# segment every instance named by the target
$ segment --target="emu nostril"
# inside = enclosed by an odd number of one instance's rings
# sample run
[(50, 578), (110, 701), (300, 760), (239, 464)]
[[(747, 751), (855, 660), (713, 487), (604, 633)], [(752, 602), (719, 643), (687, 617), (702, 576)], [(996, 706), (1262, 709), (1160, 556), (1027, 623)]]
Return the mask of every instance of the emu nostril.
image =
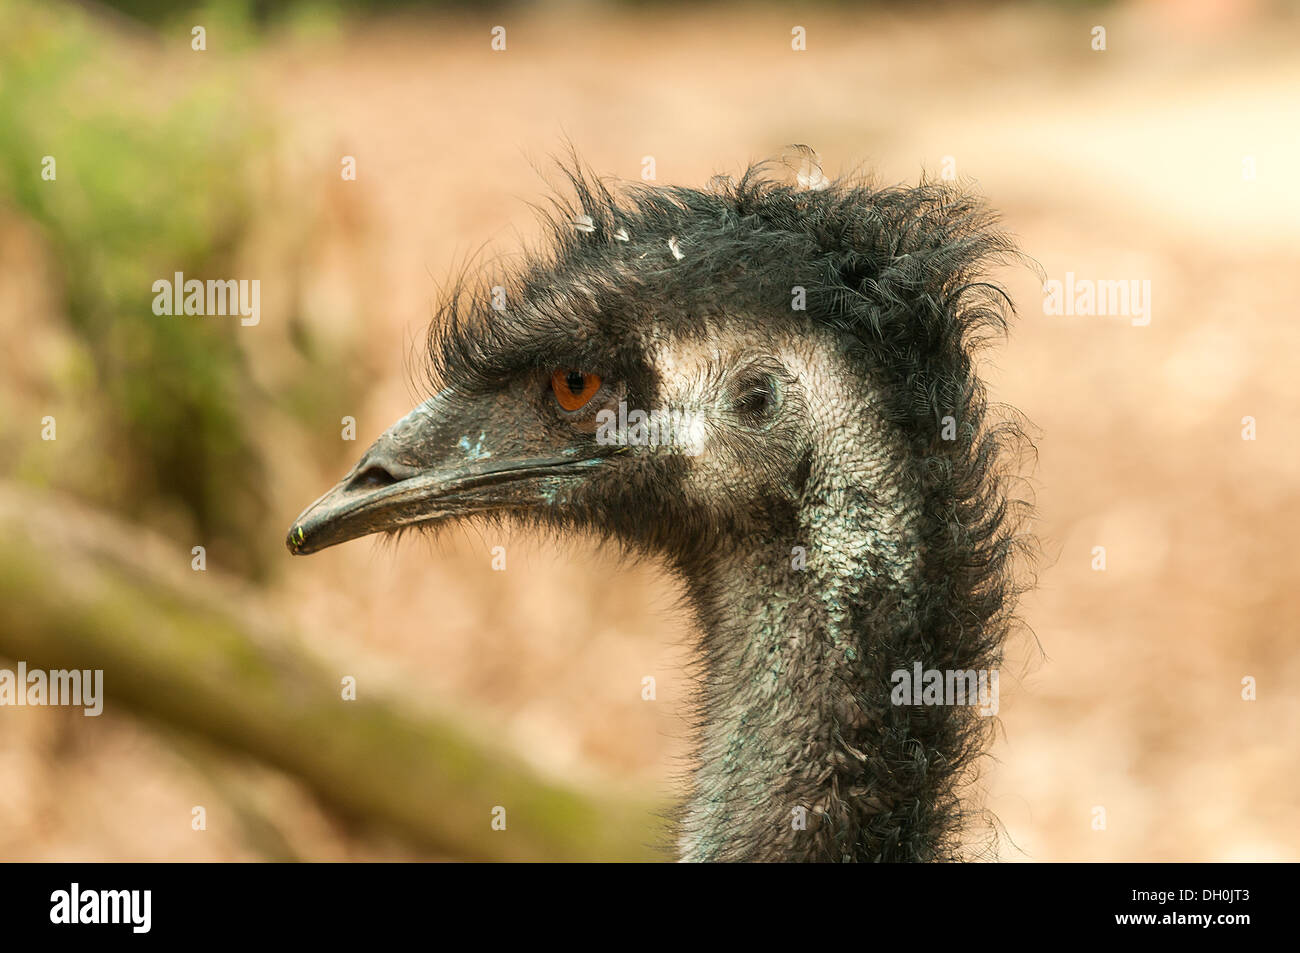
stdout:
[(392, 475), (388, 470), (376, 464), (371, 464), (353, 478), (348, 485), (348, 490), (363, 489), (372, 489), (391, 485), (399, 482), (398, 478)]

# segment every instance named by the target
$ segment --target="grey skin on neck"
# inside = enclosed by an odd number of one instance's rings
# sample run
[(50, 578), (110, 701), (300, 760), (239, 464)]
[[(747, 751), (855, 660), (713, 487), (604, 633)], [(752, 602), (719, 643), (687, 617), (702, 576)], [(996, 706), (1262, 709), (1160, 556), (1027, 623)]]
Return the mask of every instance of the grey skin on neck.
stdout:
[(889, 705), (888, 673), (913, 661), (902, 657), (924, 648), (907, 628), (919, 567), (915, 528), (920, 504), (904, 493), (899, 451), (867, 402), (830, 400), (812, 414), (826, 437), (811, 460), (799, 500), (785, 518), (685, 572), (703, 633), (703, 673), (699, 702), (702, 725), (693, 794), (684, 813), (678, 845), (682, 860), (888, 860), (892, 833), (903, 821), (893, 813), (907, 809), (872, 781), (895, 754), (882, 707)]

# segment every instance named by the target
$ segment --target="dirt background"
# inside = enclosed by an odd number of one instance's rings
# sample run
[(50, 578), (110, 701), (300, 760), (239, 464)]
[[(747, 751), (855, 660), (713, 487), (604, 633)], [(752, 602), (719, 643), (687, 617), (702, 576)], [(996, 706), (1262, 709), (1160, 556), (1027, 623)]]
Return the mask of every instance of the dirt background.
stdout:
[[(1047, 275), (1151, 280), (1152, 321), (1044, 315), (1040, 277), (1027, 269), (1001, 274), (1022, 312), (1010, 342), (989, 356), (992, 395), (1019, 408), (1038, 426), (1037, 527), (1046, 559), (1022, 613), (1037, 636), (1015, 642), (1002, 681), (1001, 736), (982, 773), (987, 805), (1004, 825), (1003, 860), (1300, 860), (1297, 562), (1300, 317), (1293, 292), (1300, 228), (1300, 20), (1267, 5), (1222, 2), (1146, 3), (1094, 8), (906, 9), (629, 8), (576, 4), (478, 17), (413, 14), (272, 39), (257, 55), (250, 108), (274, 118), (281, 192), (326, 211), (326, 226), (311, 237), (313, 320), (322, 332), (362, 311), (369, 323), (355, 358), (368, 375), (355, 444), (339, 442), (335, 419), (322, 419), (318, 441), (340, 443), (333, 466), (279, 459), (271, 476), (276, 535), (418, 396), (409, 365), (443, 275), (482, 244), (504, 255), (537, 232), (528, 206), (545, 188), (535, 169), (568, 138), (597, 170), (633, 180), (653, 155), (659, 181), (695, 184), (801, 141), (815, 146), (830, 173), (864, 165), (885, 182), (913, 180), (953, 159), (958, 176), (984, 193)], [(676, 796), (689, 735), (680, 713), (691, 641), (674, 587), (651, 566), (624, 566), (580, 541), (564, 547), (458, 529), (437, 542), (355, 543), (285, 565), (268, 593), (276, 608), (371, 690), (396, 693), (476, 724), (558, 779)], [(9, 859), (393, 858), (419, 856), (398, 842), (331, 817), (294, 780), (114, 711), (97, 721), (30, 710), (5, 714), (0, 741), (0, 856)], [(186, 823), (192, 803), (210, 804), (210, 831), (195, 837)], [(339, 182), (339, 156), (357, 157), (358, 181)], [(162, 50), (141, 54), (181, 70), (198, 68)], [(489, 28), (507, 26), (508, 51), (490, 51)], [(508, 571), (492, 572), (490, 549), (508, 545)], [(790, 51), (790, 28), (807, 27), (808, 51)], [(658, 701), (641, 701), (642, 676), (657, 678)], [(1107, 50), (1090, 49), (1093, 26), (1106, 26)], [(1258, 700), (1241, 699), (1245, 676), (1258, 680)], [(1093, 570), (1093, 546), (1106, 547), (1106, 571)], [(1241, 439), (1245, 416), (1256, 419), (1257, 440)]]

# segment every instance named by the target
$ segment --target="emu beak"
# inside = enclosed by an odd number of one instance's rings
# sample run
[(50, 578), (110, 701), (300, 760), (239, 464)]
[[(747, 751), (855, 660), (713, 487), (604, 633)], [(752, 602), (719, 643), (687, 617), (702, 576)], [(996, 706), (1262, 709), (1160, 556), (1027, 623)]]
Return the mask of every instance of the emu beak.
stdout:
[(465, 397), (446, 389), (397, 422), (373, 444), (349, 474), (298, 516), (285, 541), (290, 553), (304, 555), (366, 535), (483, 512), (526, 508), (553, 499), (558, 489), (603, 462), (588, 445), (557, 446), (553, 434), (540, 433), (545, 428), (521, 426), (517, 395), (503, 393), (486, 397)]

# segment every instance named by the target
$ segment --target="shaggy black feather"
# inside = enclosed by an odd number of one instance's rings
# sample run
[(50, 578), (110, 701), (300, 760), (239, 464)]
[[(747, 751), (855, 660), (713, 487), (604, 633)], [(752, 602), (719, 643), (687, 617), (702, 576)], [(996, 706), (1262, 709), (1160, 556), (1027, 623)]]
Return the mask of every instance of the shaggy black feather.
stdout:
[[(647, 329), (667, 323), (676, 332), (706, 335), (720, 316), (746, 315), (756, 341), (783, 321), (817, 323), (843, 334), (845, 353), (885, 402), (878, 410), (899, 439), (901, 481), (920, 502), (920, 581), (913, 600), (872, 588), (851, 607), (863, 649), (854, 669), (854, 695), (872, 723), (873, 744), (842, 736), (832, 723), (825, 744), (855, 753), (836, 757), (819, 833), (778, 853), (764, 846), (765, 827), (737, 831), (735, 842), (712, 850), (719, 857), (928, 861), (962, 857), (970, 820), (983, 814), (962, 801), (995, 724), (969, 707), (891, 705), (891, 673), (918, 660), (941, 670), (997, 669), (1019, 589), (1013, 569), (1029, 538), (1017, 534), (1024, 508), (1010, 488), (1023, 432), (1014, 415), (991, 410), (972, 360), (981, 343), (1004, 334), (1013, 308), (1004, 291), (983, 277), (992, 265), (1020, 262), (1013, 245), (981, 202), (944, 183), (879, 188), (856, 178), (811, 191), (782, 183), (768, 165), (708, 189), (630, 185), (614, 191), (575, 163), (567, 166), (568, 194), (545, 210), (550, 252), (530, 255), (509, 273), (462, 277), (438, 310), (429, 336), (430, 380), (465, 392), (491, 391), (526, 374), (559, 366), (590, 368), (627, 382), (630, 403), (653, 407), (657, 380), (646, 356)], [(665, 554), (685, 580), (707, 575), (718, 546), (754, 531), (735, 513), (694, 508), (626, 520), (597, 508), (594, 517), (573, 521), (588, 531), (607, 519), (609, 532), (635, 549)], [(771, 463), (796, 508), (814, 469), (810, 448), (785, 464)], [(789, 515), (772, 500), (772, 534), (793, 530)], [(790, 311), (791, 288), (806, 288), (807, 311)], [(708, 723), (719, 701), (705, 695), (698, 716)], [(506, 311), (492, 310), (493, 287), (505, 289)], [(641, 497), (650, 506), (666, 495), (647, 484)], [(956, 440), (942, 436), (946, 416), (957, 421)], [(680, 461), (665, 461), (657, 479), (668, 480)]]

